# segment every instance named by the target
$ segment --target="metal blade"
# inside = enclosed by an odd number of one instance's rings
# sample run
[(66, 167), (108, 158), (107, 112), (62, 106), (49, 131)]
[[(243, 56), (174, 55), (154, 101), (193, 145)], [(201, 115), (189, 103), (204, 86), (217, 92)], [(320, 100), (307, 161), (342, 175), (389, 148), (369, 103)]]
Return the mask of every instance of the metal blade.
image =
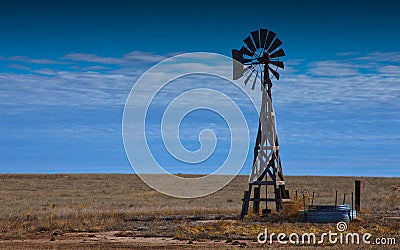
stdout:
[(254, 90), (257, 79), (258, 73), (258, 72), (257, 70), (255, 77), (254, 82), (253, 80), (252, 90)]
[(260, 29), (260, 44), (263, 49), (264, 47), (268, 31), (268, 29)]
[(245, 84), (246, 86), (251, 77), (255, 69), (252, 70), (252, 71), (248, 76), (244, 82), (245, 82)]
[(278, 57), (285, 56), (285, 53), (283, 49), (282, 48), (280, 49), (272, 54), (271, 53), (270, 58), (274, 58)]
[(236, 50), (232, 50), (233, 66), (233, 80), (236, 80), (242, 77), (244, 73), (244, 66), (242, 63), (243, 59), (243, 55), (240, 51)]
[(255, 46), (253, 42), (250, 37), (249, 35), (247, 38), (243, 40), (246, 44), (249, 49), (253, 52), (257, 51), (256, 50)]
[(269, 69), (276, 79), (279, 80), (280, 77), (278, 72), (273, 69), (270, 67), (269, 68)]
[(252, 32), (251, 31), (251, 35), (253, 39), (255, 45), (257, 49), (260, 48), (260, 43), (259, 30), (256, 30)]
[(270, 63), (280, 68), (284, 69), (284, 63), (280, 61), (270, 61)]
[(268, 49), (270, 46), (273, 40), (276, 36), (276, 33), (272, 32), (274, 31), (269, 31), (267, 37), (264, 47), (266, 49)]
[(268, 50), (268, 53), (270, 53), (276, 49), (281, 45), (282, 45), (282, 43), (280, 39), (278, 38), (276, 38), (271, 46)]
[(242, 63), (242, 64), (247, 63), (252, 61), (251, 57), (250, 59), (246, 58), (243, 58), (243, 55), (241, 51), (235, 49), (233, 50), (232, 51), (232, 58)]
[(243, 60), (243, 55), (241, 51), (234, 49), (232, 51), (232, 58), (240, 62)]
[(243, 45), (240, 50), (241, 53), (242, 51), (242, 53), (251, 57), (255, 54), (251, 52), (245, 47)]
[(244, 64), (245, 63), (251, 62), (252, 60), (253, 59), (249, 59), (243, 58), (241, 62)]
[(235, 80), (239, 79), (244, 75), (244, 71), (243, 66), (242, 64), (237, 62), (238, 61), (234, 61), (233, 64), (233, 80)]

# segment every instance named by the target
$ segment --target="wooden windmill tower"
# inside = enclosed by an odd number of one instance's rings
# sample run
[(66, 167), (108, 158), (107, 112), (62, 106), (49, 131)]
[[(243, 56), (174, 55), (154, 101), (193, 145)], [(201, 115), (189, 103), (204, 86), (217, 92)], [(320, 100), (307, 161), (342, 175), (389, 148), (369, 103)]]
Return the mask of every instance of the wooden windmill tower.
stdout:
[[(261, 80), (262, 103), (260, 111), (258, 131), (254, 151), (254, 158), (251, 173), (249, 179), (249, 189), (244, 194), (241, 219), (247, 214), (248, 210), (249, 202), (253, 202), (253, 211), (258, 214), (260, 202), (265, 201), (266, 206), (265, 213), (271, 212), (268, 208), (268, 203), (273, 202), (278, 212), (282, 207), (282, 201), (289, 198), (289, 192), (285, 188), (284, 176), (282, 170), (278, 138), (276, 133), (275, 120), (275, 116), (272, 103), (272, 93), (271, 91), (273, 78), (279, 80), (278, 68), (284, 68), (284, 64), (279, 58), (285, 56), (283, 49), (279, 48), (282, 44), (281, 40), (277, 38), (275, 33), (266, 29), (261, 29), (252, 32), (244, 41), (245, 45), (239, 50), (232, 50), (233, 64), (233, 76), (234, 80), (238, 79), (245, 76), (245, 86), (254, 74), (254, 78), (252, 88), (254, 90), (257, 80)], [(262, 190), (265, 195), (260, 195)], [(254, 194), (252, 198), (252, 190)]]

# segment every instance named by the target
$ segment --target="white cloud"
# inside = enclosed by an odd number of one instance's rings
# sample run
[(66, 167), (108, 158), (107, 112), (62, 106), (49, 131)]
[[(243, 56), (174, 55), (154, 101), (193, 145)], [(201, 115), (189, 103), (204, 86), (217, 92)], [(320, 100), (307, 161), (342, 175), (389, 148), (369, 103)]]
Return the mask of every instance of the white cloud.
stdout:
[(400, 66), (398, 65), (387, 65), (379, 68), (378, 69), (379, 72), (385, 75), (392, 76), (396, 76), (400, 77)]
[(159, 55), (153, 53), (137, 51), (134, 51), (127, 54), (123, 55), (123, 58), (126, 60), (131, 61), (148, 62), (152, 63), (155, 62), (159, 62), (165, 59), (167, 57)]
[(135, 79), (121, 75), (116, 75), (104, 74), (96, 72), (77, 72), (42, 70), (34, 74), (26, 74), (4, 73), (0, 73), (0, 85), (3, 89), (0, 93), (0, 104), (5, 105), (17, 105), (26, 106), (39, 104), (42, 105), (91, 105), (122, 105)]
[(341, 77), (358, 75), (358, 72), (355, 66), (357, 66), (346, 62), (334, 61), (320, 61), (318, 62), (314, 62), (310, 64), (310, 69), (307, 71), (311, 74), (317, 76), (343, 76)]
[[(314, 144), (351, 142), (363, 145), (373, 142), (383, 142), (389, 145), (398, 145), (399, 135), (386, 128), (394, 128), (400, 121), (400, 76), (400, 53), (370, 53), (363, 56), (358, 54), (342, 54), (347, 58), (334, 60), (308, 63), (301, 59), (286, 61), (287, 69), (281, 71), (281, 81), (274, 81), (273, 93), (280, 138), (284, 145)], [(140, 75), (149, 68), (149, 64), (163, 59), (166, 55), (155, 55), (150, 53), (136, 51), (117, 57), (105, 57), (93, 54), (75, 53), (66, 55), (60, 62), (69, 64), (52, 68), (56, 61), (45, 59), (34, 59), (26, 57), (11, 57), (11, 60), (39, 64), (35, 67), (13, 66), (29, 72), (22, 74), (8, 72), (0, 73), (0, 104), (3, 114), (16, 115), (21, 112), (37, 109), (37, 105), (56, 105), (66, 108), (70, 106), (95, 107), (105, 108), (110, 107), (122, 108), (133, 84)], [(167, 97), (161, 101), (172, 100), (171, 96), (177, 96), (190, 86), (196, 86), (205, 88), (214, 86), (218, 83), (215, 78), (196, 75), (180, 79), (182, 88), (170, 88), (161, 93)], [(105, 128), (71, 126), (58, 129), (60, 133), (72, 136), (78, 130), (85, 134), (101, 135), (120, 134), (119, 128), (109, 131)], [(198, 134), (193, 134), (191, 128), (182, 130), (182, 135), (187, 139), (197, 140)], [(204, 71), (209, 70), (209, 65), (192, 63), (185, 66), (189, 68), (194, 66)], [(220, 124), (213, 124), (212, 128), (220, 134), (228, 128)], [(251, 91), (249, 86), (243, 86), (252, 95), (260, 97), (261, 93), (258, 89)], [(196, 98), (213, 100), (206, 95), (199, 95), (187, 102), (196, 102)], [(234, 89), (226, 89), (228, 96), (238, 97)], [(219, 67), (216, 72), (230, 72), (231, 68)], [(149, 94), (150, 84), (141, 90), (143, 95)], [(159, 72), (158, 77), (164, 77), (171, 72)], [(43, 69), (36, 68), (43, 64)], [(94, 63), (88, 65), (80, 62)], [(200, 126), (194, 122), (192, 126)], [(255, 130), (258, 124), (254, 122)], [(363, 112), (363, 118), (359, 113)]]
[[(150, 53), (134, 51), (119, 58), (115, 57), (104, 57), (92, 54), (69, 54), (64, 57), (65, 60), (95, 62), (101, 64), (91, 66), (59, 69), (45, 68), (32, 70), (30, 74), (0, 73), (0, 83), (3, 89), (0, 95), (0, 104), (42, 104), (89, 105), (122, 105), (135, 81), (148, 68), (148, 64), (127, 65), (127, 62), (135, 61), (152, 62), (166, 58), (162, 55), (155, 55)], [(371, 69), (371, 61), (361, 61), (356, 57), (343, 60), (320, 61), (307, 64), (302, 59), (287, 61), (289, 70), (281, 71), (281, 81), (274, 81), (273, 93), (275, 105), (285, 105), (295, 103), (305, 103), (309, 105), (319, 105), (323, 102), (334, 109), (346, 107), (342, 105), (373, 105), (374, 102), (397, 104), (400, 97), (399, 89), (400, 79), (398, 75), (400, 71), (400, 64), (385, 65)], [(215, 80), (208, 80), (201, 76), (193, 76), (189, 79), (184, 80), (188, 83), (193, 83), (206, 88), (215, 85)], [(190, 63), (186, 67), (195, 67), (200, 70), (207, 71), (211, 66), (197, 63)], [(178, 95), (183, 89), (168, 89), (164, 94), (171, 95)], [(223, 66), (213, 69), (217, 72), (226, 72), (232, 69)], [(247, 93), (256, 96), (260, 94), (258, 90), (252, 91), (246, 86)], [(169, 72), (162, 72), (156, 77), (164, 77)], [(362, 69), (375, 70), (375, 72), (364, 73)], [(109, 67), (104, 65), (117, 63), (117, 67)], [(297, 67), (304, 68), (304, 72), (296, 70)], [(393, 58), (397, 53), (389, 53)], [(142, 89), (143, 94), (146, 95), (146, 89)], [(226, 94), (234, 96), (234, 92)], [(377, 55), (371, 53), (366, 56)]]
[(10, 56), (12, 57), (3, 58), (3, 60), (14, 61), (18, 61), (27, 63), (38, 64), (66, 64), (67, 62), (53, 60), (51, 59), (38, 58), (34, 58), (23, 56)]
[(42, 68), (44, 69), (37, 70), (33, 70), (34, 73), (46, 75), (57, 75), (57, 72), (55, 70), (48, 68)]
[(338, 56), (343, 57), (353, 56), (358, 55), (358, 52), (340, 52), (335, 54)]
[(400, 52), (374, 52), (366, 54), (366, 55), (355, 58), (357, 60), (369, 61), (374, 62), (400, 62)]
[[(10, 64), (6, 67), (11, 68), (22, 70), (29, 71), (32, 69), (29, 67), (24, 65), (18, 64)], [(1, 60), (1, 56), (0, 58)]]
[(97, 63), (104, 64), (121, 64), (125, 62), (126, 61), (120, 58), (99, 56), (95, 54), (79, 53), (71, 53), (64, 56), (63, 59), (74, 61), (87, 62)]
[(94, 54), (80, 53), (71, 53), (64, 56), (63, 59), (72, 61), (81, 62), (87, 62), (103, 64), (111, 64), (123, 66), (134, 64), (136, 65), (142, 63), (153, 63), (162, 61), (166, 57), (164, 56), (155, 54), (147, 52), (136, 51), (132, 51), (132, 52), (125, 54), (121, 57), (107, 57)]
[(82, 70), (86, 71), (90, 71), (103, 70), (107, 69), (107, 67), (98, 65), (97, 66), (93, 66), (87, 67), (82, 68)]

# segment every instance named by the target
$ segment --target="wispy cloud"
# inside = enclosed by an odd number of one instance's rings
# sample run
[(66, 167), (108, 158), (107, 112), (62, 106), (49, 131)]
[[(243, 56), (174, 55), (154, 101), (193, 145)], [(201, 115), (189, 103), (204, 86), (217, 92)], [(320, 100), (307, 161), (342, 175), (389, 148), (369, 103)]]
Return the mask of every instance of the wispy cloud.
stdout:
[(64, 56), (63, 59), (72, 61), (81, 62), (87, 62), (103, 64), (127, 65), (131, 64), (148, 63), (153, 63), (162, 61), (166, 57), (164, 56), (155, 54), (147, 52), (135, 51), (122, 55), (122, 57), (107, 57), (94, 54), (80, 53), (71, 53)]
[(377, 52), (367, 53), (366, 55), (360, 56), (354, 59), (361, 60), (375, 62), (400, 62), (400, 52), (396, 51), (398, 52)]
[(13, 56), (9, 57), (6, 57), (2, 59), (4, 60), (13, 61), (17, 61), (26, 63), (37, 64), (41, 64), (45, 65), (52, 64), (66, 64), (67, 62), (60, 61), (56, 60), (41, 58), (33, 58), (25, 56)]
[[(37, 69), (32, 69), (28, 66), (15, 64), (9, 67), (25, 70), (30, 74), (4, 73), (0, 74), (0, 81), (2, 88), (6, 90), (1, 93), (0, 103), (11, 103), (28, 102), (37, 103), (56, 102), (66, 104), (70, 102), (75, 105), (91, 103), (124, 103), (126, 97), (137, 78), (148, 68), (149, 64), (138, 62), (155, 62), (163, 59), (166, 55), (155, 55), (151, 53), (135, 51), (118, 57), (105, 57), (93, 54), (78, 53), (65, 55), (63, 59), (75, 62), (74, 69), (68, 67), (60, 68), (52, 68), (51, 63), (45, 67)], [(386, 102), (399, 98), (400, 70), (400, 64), (393, 62), (389, 65), (383, 64), (371, 66), (371, 62), (361, 60), (358, 54), (357, 57), (327, 61), (320, 61), (308, 63), (303, 60), (293, 60), (286, 62), (290, 70), (281, 71), (281, 80), (275, 84), (273, 91), (277, 93), (276, 103), (304, 102), (319, 105), (319, 103), (329, 103), (334, 104), (351, 102), (355, 105), (364, 105), (371, 100)], [(197, 80), (205, 87), (214, 85), (215, 79), (210, 81), (199, 78)], [(207, 71), (208, 66), (188, 63), (187, 67), (194, 67)], [(99, 65), (80, 66), (78, 62), (91, 62)], [(232, 69), (222, 67), (216, 71), (226, 72)], [(397, 53), (388, 53), (393, 61), (398, 53)], [(46, 61), (53, 62), (49, 59), (40, 59), (41, 64)], [(363, 57), (368, 58), (377, 53), (370, 53)], [(181, 90), (177, 89), (171, 94), (175, 95)], [(111, 64), (118, 64), (117, 67), (107, 67)], [(196, 81), (196, 77), (186, 81)], [(28, 57), (17, 57), (21, 60)], [(136, 63), (135, 67), (128, 63)], [(256, 94), (256, 90), (250, 92)], [(368, 72), (362, 71), (367, 68)], [(298, 70), (299, 66), (302, 70)]]
[(136, 62), (134, 61), (145, 62), (153, 63), (155, 62), (159, 62), (165, 59), (167, 57), (160, 55), (158, 55), (153, 53), (137, 51), (134, 51), (124, 55), (123, 54), (123, 58), (126, 60)]
[(354, 56), (358, 55), (358, 52), (354, 52), (348, 51), (350, 52), (342, 52), (336, 53), (337, 56), (342, 57)]
[(308, 71), (311, 74), (317, 76), (331, 76), (342, 77), (358, 75), (359, 72), (357, 70), (354, 65), (345, 62), (331, 61), (318, 61), (320, 62), (315, 62), (310, 64), (310, 67)]
[(107, 69), (107, 67), (99, 65), (95, 66), (83, 67), (82, 70), (86, 71), (90, 71), (103, 70)]
[[(278, 125), (278, 132), (283, 146), (295, 148), (299, 151), (297, 160), (295, 154), (288, 161), (294, 164), (301, 160), (301, 155), (309, 155), (308, 148), (300, 145), (319, 145), (311, 149), (325, 157), (332, 157), (333, 153), (325, 155), (323, 151), (335, 147), (340, 149), (343, 145), (356, 147), (374, 144), (396, 148), (400, 137), (397, 130), (400, 122), (400, 52), (381, 53), (376, 52), (367, 54), (349, 53), (340, 55), (332, 60), (310, 62), (300, 59), (287, 61), (285, 70), (281, 71), (281, 81), (274, 81), (273, 93)], [(39, 110), (43, 107), (60, 111), (67, 110), (72, 107), (77, 109), (94, 107), (97, 111), (109, 108), (121, 110), (134, 83), (152, 64), (164, 59), (167, 55), (158, 55), (146, 52), (135, 51), (116, 57), (110, 57), (94, 54), (72, 53), (58, 59), (35, 59), (27, 57), (2, 57), (8, 62), (22, 62), (6, 65), (9, 69), (0, 74), (0, 109), (4, 117), (8, 116), (13, 117)], [(198, 75), (175, 80), (176, 88), (164, 88), (158, 97), (156, 111), (167, 102), (191, 87), (219, 87), (226, 94), (239, 102), (243, 101), (235, 88), (226, 88), (215, 78)], [(29, 132), (39, 134), (43, 133), (60, 136), (64, 135), (73, 138), (79, 138), (81, 133), (87, 135), (88, 140), (94, 137), (120, 134), (120, 116), (110, 124), (98, 127), (86, 124), (64, 124), (54, 128), (53, 133), (51, 127), (38, 128)], [(198, 133), (192, 133), (208, 122), (189, 121), (180, 133), (188, 141), (198, 141)], [(229, 139), (228, 134), (224, 133), (227, 125), (215, 123), (210, 125), (225, 142)], [(200, 95), (182, 101), (183, 106), (194, 102), (198, 99), (221, 102), (206, 95)], [(186, 65), (187, 69), (194, 67), (206, 71), (210, 66), (191, 62)], [(218, 72), (231, 72), (231, 67), (222, 67), (213, 68)], [(243, 86), (254, 96), (260, 96), (259, 88), (252, 92), (250, 86)], [(141, 90), (145, 96), (151, 89), (151, 82)], [(258, 119), (252, 119), (253, 127), (255, 133)], [(164, 77), (171, 72), (159, 72), (158, 77)], [(19, 129), (10, 130), (17, 136)], [(226, 108), (227, 103), (221, 103), (221, 107)], [(160, 129), (153, 123), (154, 129)], [(159, 130), (154, 136), (159, 137)]]
[[(120, 57), (111, 57), (94, 54), (86, 53), (71, 53), (67, 54), (60, 58), (55, 59), (43, 58), (34, 58), (26, 56), (12, 56), (8, 57), (0, 56), (0, 60), (8, 61), (13, 62), (20, 62), (28, 64), (50, 65), (54, 65), (71, 64), (82, 62), (93, 63), (100, 64), (98, 65), (93, 65), (94, 69), (101, 69), (98, 67), (103, 67), (109, 65), (115, 65), (122, 66), (135, 65), (143, 63), (155, 63), (159, 62), (163, 60), (168, 56), (175, 54), (175, 53), (167, 55), (160, 55), (148, 52), (137, 51), (133, 51), (123, 55)], [(15, 68), (17, 64), (12, 64)], [(23, 66), (22, 64), (20, 68)]]
[(84, 62), (88, 62), (104, 64), (121, 64), (125, 62), (126, 61), (121, 58), (109, 57), (100, 56), (95, 54), (79, 53), (71, 53), (64, 56), (63, 59), (74, 61)]
[(34, 73), (44, 75), (53, 75), (53, 76), (57, 75), (57, 71), (54, 70), (49, 68), (42, 68), (44, 69), (37, 70), (33, 70)]
[(400, 65), (387, 65), (378, 68), (378, 71), (384, 75), (393, 76), (395, 76), (400, 77)]
[[(18, 64), (11, 64), (7, 65), (7, 68), (19, 69), (20, 70), (29, 71), (32, 69), (29, 67), (24, 65)], [(0, 59), (1, 61), (1, 56)]]
[(35, 74), (27, 74), (5, 73), (0, 73), (0, 85), (3, 89), (0, 93), (0, 105), (22, 105), (22, 106), (39, 104), (42, 105), (70, 105), (74, 106), (79, 105), (93, 106), (100, 105), (122, 105), (134, 82), (133, 78), (122, 75), (93, 72), (79, 72), (57, 71), (46, 69), (34, 71)]

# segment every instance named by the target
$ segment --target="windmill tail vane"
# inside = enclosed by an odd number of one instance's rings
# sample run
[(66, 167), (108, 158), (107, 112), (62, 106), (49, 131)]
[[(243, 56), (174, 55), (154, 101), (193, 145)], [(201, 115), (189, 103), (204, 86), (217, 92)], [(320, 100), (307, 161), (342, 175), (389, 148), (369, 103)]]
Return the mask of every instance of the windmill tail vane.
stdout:
[[(265, 201), (265, 210), (263, 210), (263, 215), (271, 212), (268, 206), (269, 203), (275, 203), (275, 208), (278, 212), (282, 207), (282, 203), (289, 199), (289, 192), (285, 188), (285, 183), (281, 163), (278, 137), (276, 133), (275, 118), (272, 102), (272, 79), (280, 80), (280, 75), (277, 71), (279, 68), (284, 70), (284, 63), (279, 59), (285, 55), (285, 51), (281, 48), (282, 42), (273, 31), (266, 29), (260, 29), (252, 32), (243, 40), (244, 44), (239, 50), (236, 49), (232, 50), (233, 66), (233, 79), (236, 80), (244, 77), (244, 84), (252, 83), (251, 87), (254, 91), (258, 76), (261, 80), (262, 101), (260, 112), (257, 136), (254, 149), (254, 156), (252, 170), (249, 179), (249, 189), (244, 194), (241, 219), (248, 213), (249, 202), (253, 202), (253, 212), (259, 214), (259, 206), (261, 201)], [(262, 199), (261, 195), (261, 189), (266, 193)], [(253, 191), (253, 197), (251, 197)]]

